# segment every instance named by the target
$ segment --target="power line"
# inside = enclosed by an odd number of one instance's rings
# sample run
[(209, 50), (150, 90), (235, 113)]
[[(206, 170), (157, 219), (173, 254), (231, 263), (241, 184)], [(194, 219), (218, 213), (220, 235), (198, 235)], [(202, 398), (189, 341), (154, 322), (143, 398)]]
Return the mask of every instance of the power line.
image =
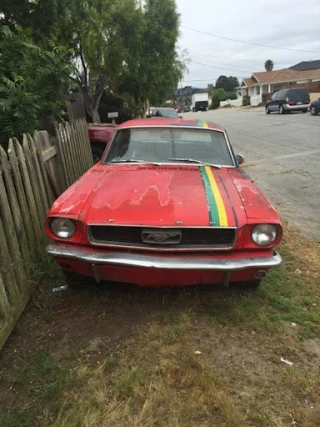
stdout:
[[(260, 61), (248, 59), (238, 58), (227, 57), (214, 55), (210, 55), (201, 53), (194, 52), (192, 51), (188, 51), (191, 55), (202, 56), (204, 56), (210, 58), (221, 58), (231, 60), (243, 61), (262, 64), (264, 62), (260, 60)], [(286, 64), (284, 63), (280, 63), (281, 65)]]
[(256, 43), (252, 42), (244, 41), (227, 37), (214, 34), (198, 30), (184, 26), (181, 26), (182, 28), (202, 34), (211, 36), (222, 39), (236, 42), (246, 44), (262, 47), (276, 49), (292, 51), (308, 53), (315, 53), (319, 54), (320, 53), (316, 51), (302, 50), (297, 49), (273, 46)]
[[(194, 59), (198, 60), (205, 61), (205, 63), (201, 65), (213, 67), (218, 68), (221, 66), (226, 66), (226, 68), (222, 67), (220, 68), (223, 69), (224, 69), (232, 71), (240, 71), (253, 74), (252, 73), (252, 67), (251, 69), (241, 70), (230, 68), (228, 67), (233, 64), (231, 64), (216, 62), (213, 63), (211, 62), (208, 63), (209, 59), (199, 57)], [(191, 62), (193, 62), (200, 65), (201, 64), (194, 61), (192, 57), (191, 60)], [(261, 61), (260, 65), (262, 66), (263, 64)]]
[(248, 73), (250, 71), (244, 70), (239, 70), (227, 68), (222, 67), (218, 67), (206, 64), (199, 63), (194, 61), (191, 62), (198, 65), (205, 66), (211, 68), (225, 70), (231, 71), (240, 72)]

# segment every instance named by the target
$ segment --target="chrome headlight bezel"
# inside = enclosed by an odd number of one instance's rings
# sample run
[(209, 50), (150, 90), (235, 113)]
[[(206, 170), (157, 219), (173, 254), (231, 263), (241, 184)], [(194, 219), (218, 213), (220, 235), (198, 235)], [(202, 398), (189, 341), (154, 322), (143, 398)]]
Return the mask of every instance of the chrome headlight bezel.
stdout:
[(262, 247), (266, 247), (272, 245), (276, 240), (278, 236), (278, 229), (277, 225), (271, 224), (259, 224), (255, 226), (254, 226), (251, 232), (251, 237), (253, 242), (258, 246)]
[(50, 227), (50, 231), (58, 238), (63, 239), (67, 239), (73, 236), (75, 232), (75, 225), (73, 221), (71, 219), (67, 218), (60, 217), (56, 217), (51, 219), (49, 226)]

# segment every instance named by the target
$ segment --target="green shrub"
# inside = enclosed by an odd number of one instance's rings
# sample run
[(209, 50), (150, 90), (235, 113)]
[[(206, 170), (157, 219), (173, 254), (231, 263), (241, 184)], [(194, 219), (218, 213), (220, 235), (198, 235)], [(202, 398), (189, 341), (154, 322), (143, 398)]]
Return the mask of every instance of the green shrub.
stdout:
[(244, 96), (243, 99), (243, 104), (241, 105), (246, 106), (247, 106), (251, 105), (250, 101), (250, 97), (248, 96)]
[(219, 107), (221, 101), (232, 100), (237, 99), (237, 97), (235, 93), (231, 92), (227, 92), (223, 89), (218, 89), (213, 92), (212, 101), (210, 108), (211, 109), (215, 109)]

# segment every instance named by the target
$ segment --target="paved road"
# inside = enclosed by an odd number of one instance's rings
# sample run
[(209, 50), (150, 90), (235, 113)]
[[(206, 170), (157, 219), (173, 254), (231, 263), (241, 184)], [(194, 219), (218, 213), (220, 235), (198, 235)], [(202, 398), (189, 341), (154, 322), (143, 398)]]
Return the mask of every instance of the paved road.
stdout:
[(250, 175), (258, 184), (277, 208), (282, 218), (287, 220), (292, 227), (301, 231), (308, 237), (320, 243), (320, 117), (313, 117), (309, 114), (295, 113), (287, 115), (271, 114), (266, 116), (262, 108), (256, 109), (234, 109), (182, 114), (185, 118), (189, 117), (213, 121), (225, 127), (236, 152), (243, 154), (245, 158), (244, 166)]

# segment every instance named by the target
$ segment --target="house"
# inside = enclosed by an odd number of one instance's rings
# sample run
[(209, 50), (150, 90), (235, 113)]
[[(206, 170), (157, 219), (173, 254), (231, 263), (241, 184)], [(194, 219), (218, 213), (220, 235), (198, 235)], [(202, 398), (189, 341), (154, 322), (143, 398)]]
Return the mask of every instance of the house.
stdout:
[(308, 61), (302, 62), (290, 68), (271, 71), (259, 72), (253, 73), (250, 78), (245, 78), (237, 89), (238, 99), (249, 95), (251, 105), (256, 106), (270, 98), (271, 94), (276, 91), (284, 88), (305, 87), (310, 93), (312, 99), (316, 99), (319, 97), (320, 87), (320, 60), (316, 61)]

